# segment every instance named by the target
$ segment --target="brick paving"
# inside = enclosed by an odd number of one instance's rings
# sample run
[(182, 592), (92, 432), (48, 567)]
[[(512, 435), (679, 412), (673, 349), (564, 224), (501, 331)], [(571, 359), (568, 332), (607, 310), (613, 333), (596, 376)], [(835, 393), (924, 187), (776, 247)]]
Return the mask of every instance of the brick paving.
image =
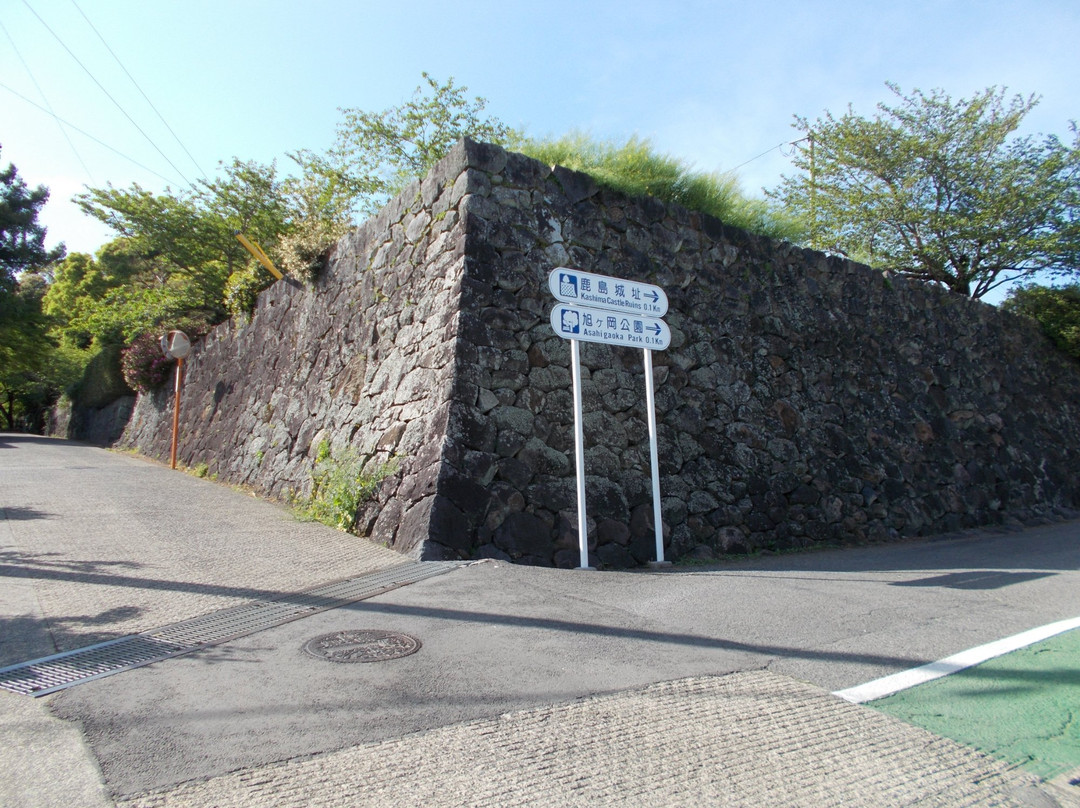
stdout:
[(235, 773), (121, 801), (122, 808), (289, 808), (303, 806), (557, 806), (876, 806), (1015, 806), (1050, 805), (1032, 784), (1032, 779), (976, 752), (863, 707), (848, 704), (815, 687), (761, 670), (724, 676), (684, 679), (610, 696), (596, 697), (427, 731), (389, 741)]

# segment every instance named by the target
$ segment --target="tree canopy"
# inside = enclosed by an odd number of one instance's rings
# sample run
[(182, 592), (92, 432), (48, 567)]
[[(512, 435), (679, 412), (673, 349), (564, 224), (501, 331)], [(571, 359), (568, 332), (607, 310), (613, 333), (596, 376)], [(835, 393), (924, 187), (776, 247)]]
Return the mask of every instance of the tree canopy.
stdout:
[(0, 172), (0, 412), (4, 415), (7, 429), (15, 428), (17, 415), (28, 413), (31, 402), (36, 405), (35, 412), (41, 412), (50, 387), (48, 375), (59, 367), (53, 356), (55, 346), (47, 337), (48, 321), (42, 312), (42, 301), (48, 282), (45, 272), (64, 254), (63, 244), (48, 251), (45, 246), (46, 229), (37, 219), (50, 194), (44, 185), (30, 191), (13, 164)]
[(483, 97), (467, 97), (468, 87), (456, 85), (452, 77), (442, 84), (424, 71), (423, 82), (404, 104), (378, 112), (343, 107), (334, 145), (323, 156), (307, 151), (300, 152), (297, 159), (307, 172), (333, 179), (337, 189), (350, 197), (352, 206), (363, 215), (373, 213), (414, 178), (421, 177), (464, 136), (504, 145), (521, 135), (495, 117), (484, 115), (487, 102)]
[(18, 274), (27, 271), (40, 270), (64, 255), (63, 244), (49, 251), (45, 247), (46, 228), (38, 221), (38, 217), (49, 196), (49, 190), (42, 185), (31, 191), (13, 164), (0, 171), (0, 292), (13, 292)]
[[(70, 321), (85, 331), (96, 314), (98, 326), (87, 329), (96, 337), (129, 341), (143, 331), (176, 326), (175, 320), (184, 311), (195, 313), (208, 324), (219, 322), (230, 313), (225, 300), (228, 284), (242, 282), (261, 271), (233, 234), (239, 230), (274, 254), (279, 239), (292, 229), (296, 213), (275, 165), (232, 159), (217, 179), (201, 181), (189, 191), (153, 193), (134, 184), (128, 188), (91, 188), (75, 198), (85, 213), (107, 224), (119, 237), (98, 255), (97, 286), (106, 285), (97, 296), (81, 296), (92, 312)], [(63, 272), (45, 305), (56, 312), (55, 300), (76, 290)], [(64, 270), (84, 272), (73, 265)]]
[(1080, 360), (1080, 283), (1065, 286), (1053, 287), (1029, 285), (1012, 290), (1001, 306), (1005, 310), (1034, 318), (1057, 347), (1075, 359)]
[(1073, 124), (1071, 145), (1053, 136), (1016, 136), (1018, 127), (1037, 102), (1036, 96), (1006, 98), (1005, 90), (991, 87), (969, 99), (953, 100), (941, 90), (904, 95), (896, 85), (888, 85), (899, 101), (895, 105), (879, 104), (873, 119), (859, 116), (850, 109), (838, 118), (828, 112), (813, 122), (798, 116), (794, 125), (804, 136), (792, 160), (802, 174), (787, 176), (771, 195), (804, 220), (810, 246), (854, 258), (891, 271), (943, 285), (955, 292), (978, 298), (1004, 283), (1045, 271), (1061, 274), (1074, 273), (1080, 264), (1080, 135)]

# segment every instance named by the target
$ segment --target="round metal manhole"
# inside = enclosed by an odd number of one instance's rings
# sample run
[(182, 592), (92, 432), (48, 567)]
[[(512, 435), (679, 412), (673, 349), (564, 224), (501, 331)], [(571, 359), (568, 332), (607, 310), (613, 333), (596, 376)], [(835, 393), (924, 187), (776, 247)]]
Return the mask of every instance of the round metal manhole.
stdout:
[(303, 647), (304, 652), (315, 657), (335, 662), (376, 662), (394, 659), (414, 654), (421, 646), (420, 640), (410, 635), (393, 631), (366, 629), (364, 630), (345, 630), (318, 636), (308, 641)]

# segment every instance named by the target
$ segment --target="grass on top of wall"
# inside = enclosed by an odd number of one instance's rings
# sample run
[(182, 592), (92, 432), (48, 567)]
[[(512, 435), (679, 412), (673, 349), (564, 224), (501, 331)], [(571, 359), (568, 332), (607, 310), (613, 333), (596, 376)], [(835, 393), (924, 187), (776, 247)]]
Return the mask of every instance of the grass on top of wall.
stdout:
[(600, 185), (633, 196), (651, 196), (711, 215), (727, 224), (769, 237), (796, 241), (801, 234), (800, 224), (773, 207), (766, 200), (748, 198), (742, 192), (734, 175), (730, 173), (709, 173), (695, 171), (678, 159), (657, 153), (648, 141), (634, 137), (621, 145), (612, 141), (600, 141), (581, 133), (573, 133), (560, 138), (540, 140), (530, 139), (514, 144), (511, 148), (549, 165), (558, 165), (590, 175)]

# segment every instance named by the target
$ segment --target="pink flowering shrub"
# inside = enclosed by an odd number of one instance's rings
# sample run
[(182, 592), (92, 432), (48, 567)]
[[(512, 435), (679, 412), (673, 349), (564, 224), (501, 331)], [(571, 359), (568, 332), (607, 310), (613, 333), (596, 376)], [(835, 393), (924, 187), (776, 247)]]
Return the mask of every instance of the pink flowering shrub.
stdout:
[(147, 393), (158, 387), (167, 380), (173, 360), (165, 357), (162, 352), (158, 336), (150, 333), (146, 333), (134, 339), (130, 345), (122, 351), (121, 366), (124, 379), (131, 388), (141, 393)]

